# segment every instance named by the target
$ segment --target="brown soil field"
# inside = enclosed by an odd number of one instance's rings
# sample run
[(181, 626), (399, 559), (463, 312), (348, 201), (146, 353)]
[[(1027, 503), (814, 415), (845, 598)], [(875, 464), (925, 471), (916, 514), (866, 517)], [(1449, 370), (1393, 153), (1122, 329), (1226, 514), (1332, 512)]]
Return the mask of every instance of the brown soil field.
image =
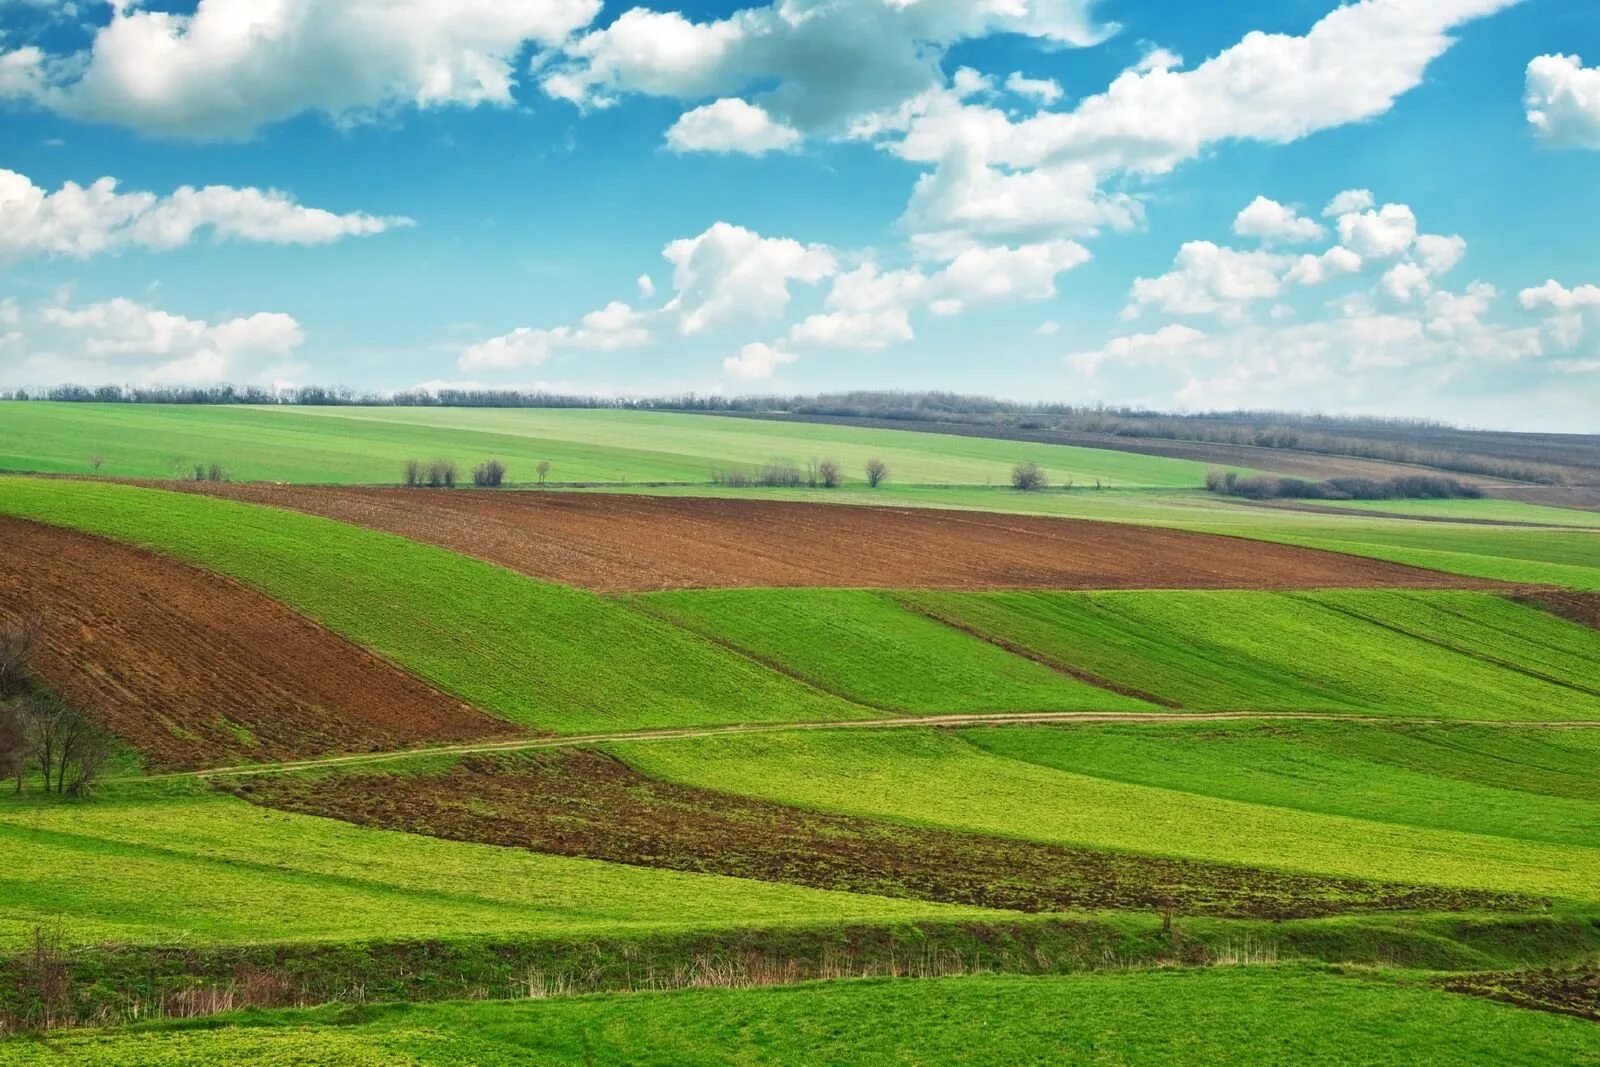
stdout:
[(1507, 895), (1320, 877), (1056, 846), (893, 824), (877, 820), (813, 812), (747, 797), (678, 785), (638, 773), (614, 757), (588, 748), (509, 755), (465, 757), (442, 773), (347, 773), (257, 776), (223, 786), (261, 805), (412, 833), (646, 866), (785, 882), (813, 887), (1037, 912), (1070, 909), (1159, 910), (1169, 907), (1181, 914), (1282, 918), (1384, 910), (1517, 910), (1535, 902)]
[(264, 595), (220, 576), (135, 547), (87, 534), (0, 515), (0, 613), (38, 615), (44, 627), (30, 670), (37, 680), (65, 699), (89, 711), (157, 767), (185, 769), (225, 762), (278, 760), (349, 751), (369, 751), (517, 733), (515, 728), (440, 693), (384, 660), (344, 640)]
[(953, 589), (1302, 588), (1364, 587), (1501, 588), (1494, 583), (1336, 553), (1230, 537), (1095, 521), (973, 512), (766, 501), (527, 491), (422, 490), (220, 483), (163, 483), (167, 487), (298, 510), (429, 542), (540, 578), (609, 594), (681, 588), (802, 586)]
[(1549, 589), (1515, 595), (1513, 599), (1526, 604), (1544, 609), (1574, 622), (1600, 630), (1600, 592), (1584, 592), (1568, 590)]
[(1565, 969), (1549, 969), (1474, 975), (1447, 981), (1444, 986), (1453, 991), (1482, 996), (1520, 1006), (1600, 1021), (1600, 966), (1591, 965)]

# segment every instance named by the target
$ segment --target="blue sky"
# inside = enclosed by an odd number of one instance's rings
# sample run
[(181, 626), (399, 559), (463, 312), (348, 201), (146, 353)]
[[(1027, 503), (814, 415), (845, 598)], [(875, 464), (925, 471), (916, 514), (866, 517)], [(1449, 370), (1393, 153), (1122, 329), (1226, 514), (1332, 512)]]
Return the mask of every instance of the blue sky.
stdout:
[(1480, 426), (1600, 432), (1600, 7), (1577, 0), (1281, 0), (1200, 4), (1145, 0), (787, 0), (769, 7), (714, 3), (646, 9), (595, 0), (229, 0), (121, 5), (0, 0), (0, 388), (72, 382), (311, 382), (380, 389), (463, 382), (612, 393), (817, 391), (859, 387), (940, 388), (1021, 398), (1197, 409), (1251, 406), (1424, 415)]

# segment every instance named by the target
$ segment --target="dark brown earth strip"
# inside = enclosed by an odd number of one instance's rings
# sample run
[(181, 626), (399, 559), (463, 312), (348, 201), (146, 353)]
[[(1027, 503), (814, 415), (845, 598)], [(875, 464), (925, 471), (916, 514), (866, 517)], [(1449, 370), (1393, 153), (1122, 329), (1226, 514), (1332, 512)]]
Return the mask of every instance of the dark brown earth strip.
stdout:
[(899, 825), (878, 820), (813, 812), (750, 798), (684, 786), (642, 775), (609, 755), (584, 748), (492, 757), (467, 757), (441, 773), (285, 775), (239, 779), (224, 787), (258, 804), (362, 825), (636, 865), (784, 882), (811, 887), (1026, 911), (1171, 909), (1181, 914), (1287, 919), (1359, 911), (1420, 910), (1520, 910), (1537, 902), (1509, 895), (1330, 878), (1048, 845)]
[(162, 487), (287, 508), (378, 529), (464, 553), (540, 578), (610, 594), (681, 588), (804, 586), (955, 589), (1292, 589), (1353, 587), (1508, 588), (1497, 583), (1332, 552), (1219, 535), (1089, 520), (942, 510), (750, 500), (530, 491), (435, 490), (174, 482)]
[(1443, 986), (1452, 991), (1480, 996), (1527, 1008), (1600, 1021), (1600, 966), (1590, 965), (1570, 968), (1478, 974), (1447, 980)]
[(1583, 592), (1553, 589), (1542, 589), (1510, 595), (1512, 600), (1525, 605), (1542, 609), (1577, 623), (1600, 630), (1600, 592)]
[(73, 703), (92, 712), (122, 739), (145, 754), (153, 767), (181, 769), (247, 761), (271, 761), (517, 734), (517, 729), (440, 693), (385, 660), (313, 623), (280, 603), (224, 577), (133, 546), (79, 532), (0, 515), (0, 615), (38, 614), (44, 626), (34, 668), (40, 682)]

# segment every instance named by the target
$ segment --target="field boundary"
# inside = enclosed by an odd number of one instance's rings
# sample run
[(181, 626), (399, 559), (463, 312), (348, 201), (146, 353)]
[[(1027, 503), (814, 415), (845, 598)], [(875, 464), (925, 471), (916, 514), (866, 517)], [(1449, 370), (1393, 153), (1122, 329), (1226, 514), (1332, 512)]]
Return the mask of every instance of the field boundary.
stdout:
[(1374, 724), (1493, 727), (1511, 729), (1600, 729), (1600, 720), (1512, 721), (1305, 712), (1217, 711), (1173, 712), (1075, 712), (976, 713), (856, 720), (817, 720), (685, 727), (541, 737), (342, 755), (276, 763), (247, 764), (115, 779), (122, 784), (178, 779), (236, 777), (309, 771), (446, 756), (504, 753), (619, 743), (664, 741), (748, 734), (840, 730), (872, 730), (914, 728), (949, 728), (1022, 725), (1170, 724), (1252, 721), (1330, 721)]

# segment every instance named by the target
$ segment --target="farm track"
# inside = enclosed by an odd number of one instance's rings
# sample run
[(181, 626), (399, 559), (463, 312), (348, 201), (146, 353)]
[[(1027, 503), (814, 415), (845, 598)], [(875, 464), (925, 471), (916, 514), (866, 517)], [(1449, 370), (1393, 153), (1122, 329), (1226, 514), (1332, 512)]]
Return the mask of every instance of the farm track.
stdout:
[(811, 587), (958, 589), (1115, 589), (1510, 588), (1502, 584), (1345, 554), (1221, 535), (1079, 519), (925, 509), (771, 501), (523, 491), (476, 492), (228, 483), (170, 483), (154, 486), (294, 510), (372, 528), (457, 551), (541, 579), (611, 594), (681, 588)]
[(44, 626), (35, 669), (42, 680), (67, 700), (94, 711), (109, 728), (161, 767), (184, 768), (254, 755), (279, 760), (358, 750), (390, 750), (409, 743), (446, 742), (500, 735), (514, 728), (433, 689), (392, 664), (242, 583), (136, 546), (82, 532), (0, 515), (0, 615), (40, 613)]
[(878, 719), (807, 721), (668, 728), (574, 735), (535, 737), (357, 753), (280, 762), (216, 767), (123, 780), (132, 782), (182, 778), (242, 777), (311, 771), (433, 757), (483, 755), (581, 747), (615, 743), (639, 743), (748, 734), (832, 730), (866, 730), (1042, 724), (1176, 724), (1227, 721), (1336, 721), (1381, 724), (1465, 725), (1514, 729), (1600, 729), (1600, 721), (1541, 721), (1481, 720), (1299, 712), (1229, 712), (1036, 712), (900, 716)]

